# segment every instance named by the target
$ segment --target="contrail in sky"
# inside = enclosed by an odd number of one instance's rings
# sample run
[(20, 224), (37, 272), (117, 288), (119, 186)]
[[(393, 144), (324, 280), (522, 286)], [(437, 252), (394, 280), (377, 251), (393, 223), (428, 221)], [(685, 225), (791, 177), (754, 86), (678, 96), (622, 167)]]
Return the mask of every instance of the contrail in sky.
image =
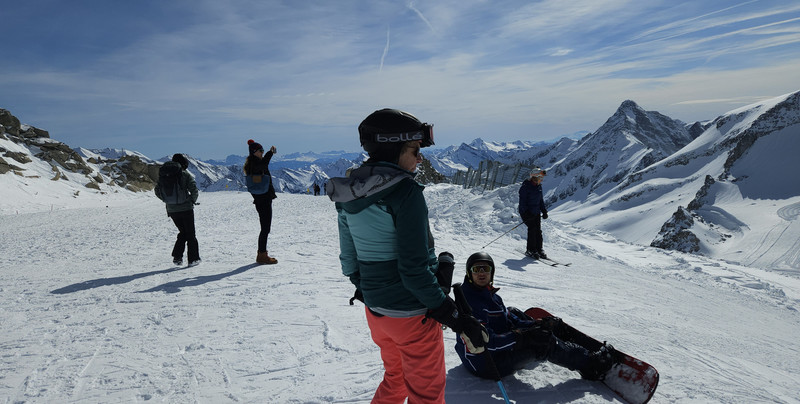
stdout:
[(428, 20), (425, 17), (419, 10), (415, 7), (413, 2), (408, 3), (408, 8), (415, 12), (426, 24), (431, 30), (431, 31), (435, 32), (435, 30)]
[(383, 53), (381, 57), (379, 71), (383, 71), (382, 70), (384, 64), (384, 60), (386, 56), (388, 53), (390, 42), (390, 27), (387, 27), (386, 45), (385, 46)]

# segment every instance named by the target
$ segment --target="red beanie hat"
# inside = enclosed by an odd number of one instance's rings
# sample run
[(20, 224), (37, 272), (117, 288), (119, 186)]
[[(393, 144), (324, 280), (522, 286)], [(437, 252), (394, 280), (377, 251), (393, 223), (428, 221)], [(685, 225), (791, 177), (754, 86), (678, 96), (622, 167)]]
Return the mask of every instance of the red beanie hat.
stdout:
[(260, 150), (264, 151), (263, 150), (263, 147), (252, 139), (250, 139), (247, 141), (249, 148), (249, 154), (252, 155), (256, 152)]

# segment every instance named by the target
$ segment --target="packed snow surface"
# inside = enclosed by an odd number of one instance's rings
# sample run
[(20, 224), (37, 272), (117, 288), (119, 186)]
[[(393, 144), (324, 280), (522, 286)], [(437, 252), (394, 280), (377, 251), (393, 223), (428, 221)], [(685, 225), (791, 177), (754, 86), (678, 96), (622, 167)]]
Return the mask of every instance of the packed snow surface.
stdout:
[[(268, 250), (280, 263), (272, 266), (255, 266), (258, 219), (249, 194), (236, 192), (202, 193), (195, 211), (202, 264), (194, 268), (174, 267), (169, 253), (177, 230), (155, 197), (110, 195), (82, 199), (79, 206), (54, 197), (40, 202), (33, 192), (5, 201), (0, 223), (0, 403), (136, 402), (368, 403), (383, 374), (379, 351), (370, 338), (362, 304), (348, 305), (354, 288), (340, 272), (334, 205), (325, 197), (279, 193)], [(544, 222), (545, 248), (549, 256), (572, 266), (555, 268), (524, 258), (524, 225), (488, 244), (520, 222), (516, 213), (516, 185), (482, 194), (446, 184), (425, 188), (437, 251), (452, 251), (457, 261), (456, 282), (461, 280), (467, 255), (485, 248), (498, 264), (495, 284), (508, 305), (523, 308), (541, 306), (583, 331), (655, 366), (662, 377), (652, 403), (800, 403), (800, 280), (794, 275), (626, 243), (605, 233), (577, 228), (560, 220), (557, 210)], [(513, 403), (605, 403), (621, 401), (600, 383), (580, 380), (578, 374), (545, 362), (534, 362), (502, 380)], [(472, 377), (461, 364), (453, 349), (455, 334), (446, 330), (447, 400), (452, 403), (502, 403), (496, 383)], [(797, 206), (781, 211), (785, 220), (797, 220)]]

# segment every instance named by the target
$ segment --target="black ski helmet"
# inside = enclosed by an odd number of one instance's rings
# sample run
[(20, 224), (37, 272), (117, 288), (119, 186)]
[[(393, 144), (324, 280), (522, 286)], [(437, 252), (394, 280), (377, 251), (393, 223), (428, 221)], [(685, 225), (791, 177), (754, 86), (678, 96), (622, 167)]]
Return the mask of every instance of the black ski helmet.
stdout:
[(421, 147), (427, 147), (434, 144), (433, 139), (432, 125), (424, 123), (409, 113), (395, 109), (386, 108), (375, 111), (362, 121), (358, 128), (362, 148), (373, 157), (384, 157), (389, 153), (395, 153), (399, 156), (399, 151), (406, 142), (417, 140), (421, 141)]
[(476, 262), (484, 261), (489, 263), (491, 267), (490, 285), (493, 284), (493, 280), (495, 272), (495, 266), (494, 262), (492, 258), (488, 253), (482, 252), (476, 252), (470, 256), (467, 260), (466, 265), (466, 279), (471, 283), (473, 282), (470, 269)]

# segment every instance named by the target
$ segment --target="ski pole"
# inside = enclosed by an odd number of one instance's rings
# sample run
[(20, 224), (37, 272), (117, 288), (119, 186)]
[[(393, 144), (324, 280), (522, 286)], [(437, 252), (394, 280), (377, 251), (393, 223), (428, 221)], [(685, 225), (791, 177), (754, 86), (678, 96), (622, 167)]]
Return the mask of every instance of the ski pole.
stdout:
[(499, 239), (500, 238), (507, 234), (526, 222), (527, 221), (523, 221), (507, 231), (502, 234), (495, 239), (483, 246), (482, 249), (484, 249), (489, 245), (493, 243)]
[[(484, 348), (483, 354), (485, 360), (489, 367), (489, 369), (499, 388), (502, 394), (506, 404), (510, 404), (510, 400), (506, 391), (504, 384), (503, 384), (495, 363), (488, 349)], [(461, 283), (455, 283), (452, 287), (455, 298), (455, 300), (458, 310), (463, 314), (468, 315), (472, 315), (472, 310), (463, 293)]]

